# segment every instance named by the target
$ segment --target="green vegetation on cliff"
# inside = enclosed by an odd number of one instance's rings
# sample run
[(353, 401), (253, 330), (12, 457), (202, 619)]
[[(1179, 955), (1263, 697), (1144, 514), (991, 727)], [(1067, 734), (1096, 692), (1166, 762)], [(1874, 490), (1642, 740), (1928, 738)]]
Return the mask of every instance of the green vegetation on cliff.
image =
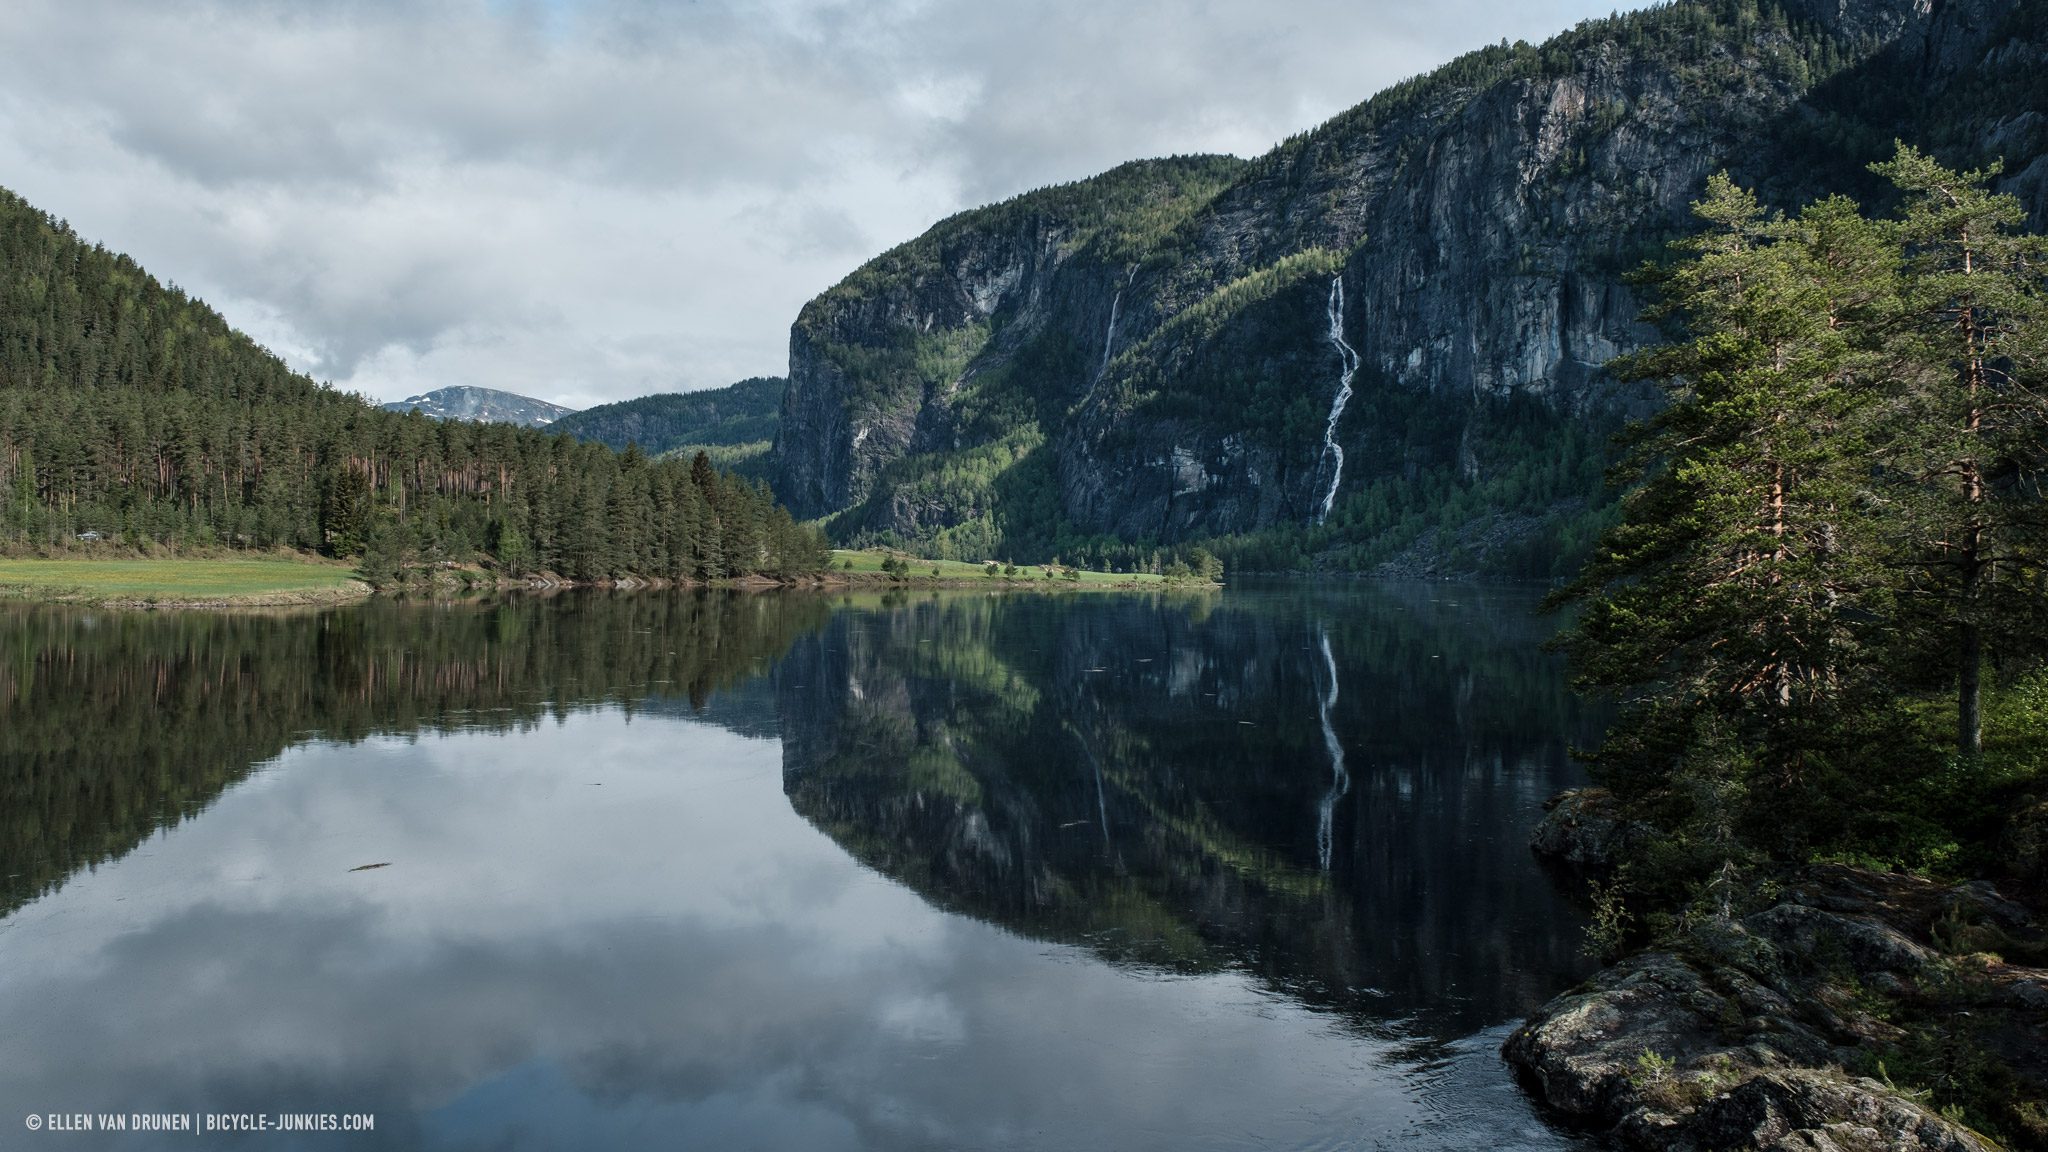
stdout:
[[(2048, 122), (2039, 118), (2048, 26), (2036, 7), (2005, 0), (1928, 8), (1905, 0), (1682, 0), (1575, 26), (1540, 45), (1501, 43), (1394, 86), (1249, 163), (1180, 161), (1135, 166), (950, 218), (818, 296), (794, 325), (784, 430), (771, 464), (779, 494), (841, 541), (949, 556), (1063, 557), (1111, 567), (1198, 543), (1241, 569), (1312, 569), (1564, 579), (1615, 515), (1611, 435), (1656, 404), (1654, 390), (1605, 372), (1605, 363), (1649, 339), (1631, 271), (1698, 227), (1685, 210), (1719, 167), (1782, 207), (1843, 187), (1888, 211), (1896, 195), (1863, 170), (1901, 137), (1965, 168), (2007, 157), (2002, 186), (2024, 197), (2037, 226), (2048, 199)], [(1341, 367), (1333, 326), (1360, 359), (1353, 399), (1333, 428), (1343, 464), (1323, 440)]]

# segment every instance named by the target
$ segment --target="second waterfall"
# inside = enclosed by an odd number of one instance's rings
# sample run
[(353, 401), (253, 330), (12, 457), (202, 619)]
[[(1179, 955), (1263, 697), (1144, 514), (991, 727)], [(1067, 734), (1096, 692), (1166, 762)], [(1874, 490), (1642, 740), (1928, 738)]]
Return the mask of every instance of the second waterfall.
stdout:
[(1317, 524), (1325, 522), (1333, 506), (1341, 480), (1344, 463), (1344, 453), (1337, 439), (1337, 428), (1346, 407), (1353, 394), (1352, 382), (1360, 363), (1358, 355), (1343, 337), (1344, 300), (1341, 274), (1333, 278), (1327, 307), (1330, 339), (1339, 351), (1342, 365), (1339, 386), (1328, 416), (1324, 441), (1324, 455), (1335, 457), (1329, 486), (1320, 504), (1316, 519)]

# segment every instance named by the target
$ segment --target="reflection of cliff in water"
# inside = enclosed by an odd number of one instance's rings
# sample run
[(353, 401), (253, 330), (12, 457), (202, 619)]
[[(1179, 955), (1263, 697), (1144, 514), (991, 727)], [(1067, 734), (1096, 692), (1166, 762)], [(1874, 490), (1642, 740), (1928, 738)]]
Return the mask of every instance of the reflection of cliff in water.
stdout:
[[(842, 611), (823, 632), (801, 638), (780, 670), (786, 789), (796, 809), (862, 860), (938, 903), (1040, 938), (1080, 943), (1111, 959), (1188, 971), (1241, 967), (1302, 998), (1447, 1038), (1518, 1015), (1582, 972), (1578, 917), (1529, 858), (1525, 839), (1547, 796), (1572, 780), (1566, 746), (1589, 735), (1554, 662), (1540, 651), (1529, 598), (1479, 589), (1420, 588), (1251, 593), (1165, 604), (1116, 598), (926, 597), (877, 611)], [(1325, 705), (1345, 763), (1334, 765), (1322, 721)]]
[(796, 634), (819, 625), (831, 609), (817, 598), (707, 593), (669, 596), (590, 593), (544, 599), (519, 597), (485, 603), (427, 604), (383, 601), (316, 613), (134, 613), (16, 604), (0, 609), (0, 915), (59, 884), (74, 871), (124, 854), (154, 831), (196, 813), (257, 766), (298, 743), (455, 729), (516, 730), (593, 705), (675, 712), (704, 708), (720, 688), (767, 671)]

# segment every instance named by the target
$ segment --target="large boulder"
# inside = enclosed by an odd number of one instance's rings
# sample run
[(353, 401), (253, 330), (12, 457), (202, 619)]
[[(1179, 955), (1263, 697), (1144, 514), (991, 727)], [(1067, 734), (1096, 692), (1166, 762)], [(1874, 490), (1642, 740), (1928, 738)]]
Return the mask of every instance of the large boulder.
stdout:
[(1681, 1139), (1666, 1146), (1678, 1152), (1759, 1149), (1771, 1152), (1815, 1152), (1822, 1149), (1859, 1152), (1984, 1152), (1995, 1147), (1973, 1132), (1933, 1114), (1876, 1081), (1812, 1069), (1766, 1070), (1701, 1103)]
[(1628, 848), (1655, 832), (1648, 825), (1627, 819), (1617, 798), (1605, 788), (1588, 787), (1561, 792), (1546, 804), (1547, 814), (1531, 835), (1530, 847), (1537, 855), (1551, 861), (1597, 871), (1612, 868)]
[[(1539, 1101), (1577, 1125), (1608, 1131), (1629, 1147), (1683, 1152), (1921, 1150), (1988, 1152), (1997, 1145), (1933, 1107), (1930, 1097), (1857, 1072), (1883, 1072), (1878, 1053), (1909, 1048), (1934, 1031), (1943, 1044), (2000, 1068), (2025, 1095), (2040, 1099), (2048, 1069), (2048, 971), (2006, 962), (1988, 943), (2031, 955), (2040, 945), (2031, 914), (1983, 883), (1946, 887), (1911, 878), (1832, 867), (1808, 870), (1744, 913), (1702, 916), (1655, 949), (1630, 956), (1544, 1006), (1505, 1042), (1503, 1054)], [(2017, 1097), (2002, 1122), (2024, 1125), (2032, 1116)]]

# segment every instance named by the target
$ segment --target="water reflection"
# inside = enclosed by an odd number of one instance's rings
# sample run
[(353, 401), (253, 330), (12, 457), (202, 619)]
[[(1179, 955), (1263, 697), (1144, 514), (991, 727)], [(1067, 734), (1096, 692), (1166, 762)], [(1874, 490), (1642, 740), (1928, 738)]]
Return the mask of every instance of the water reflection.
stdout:
[(1283, 589), (1173, 602), (933, 597), (837, 615), (825, 631), (800, 639), (781, 670), (785, 787), (795, 808), (861, 860), (945, 906), (1041, 938), (1082, 943), (1106, 958), (1192, 972), (1241, 967), (1302, 999), (1353, 1013), (1362, 1025), (1449, 1039), (1516, 1016), (1584, 973), (1577, 914), (1527, 856), (1526, 838), (1544, 799), (1573, 780), (1566, 745), (1587, 735), (1586, 721), (1537, 642), (1529, 597), (1509, 592), (1415, 586), (1314, 594)]
[(523, 731), (577, 709), (601, 706), (701, 709), (715, 690), (764, 673), (798, 634), (821, 625), (831, 608), (815, 598), (711, 593), (662, 597), (598, 594), (449, 604), (378, 601), (340, 611), (253, 613), (111, 612), (0, 603), (0, 896), (0, 914), (49, 889), (76, 870), (125, 853), (150, 833), (197, 813), (256, 765), (308, 740), (359, 741), (371, 735), (459, 729)]
[[(385, 605), (279, 617), (119, 615), (14, 607), (0, 617), (0, 778), (9, 913), (0, 919), (0, 1125), (50, 1111), (376, 1112), (375, 1134), (245, 1137), (238, 1146), (267, 1148), (930, 1148), (1563, 1147), (1518, 1097), (1492, 1053), (1501, 1023), (1578, 972), (1571, 916), (1530, 865), (1521, 841), (1580, 721), (1515, 602), (1416, 590), (1245, 593), (1177, 600), (948, 596), (833, 602), (801, 597), (585, 596), (479, 605)], [(212, 1147), (218, 1138), (45, 1133), (70, 1148)]]

